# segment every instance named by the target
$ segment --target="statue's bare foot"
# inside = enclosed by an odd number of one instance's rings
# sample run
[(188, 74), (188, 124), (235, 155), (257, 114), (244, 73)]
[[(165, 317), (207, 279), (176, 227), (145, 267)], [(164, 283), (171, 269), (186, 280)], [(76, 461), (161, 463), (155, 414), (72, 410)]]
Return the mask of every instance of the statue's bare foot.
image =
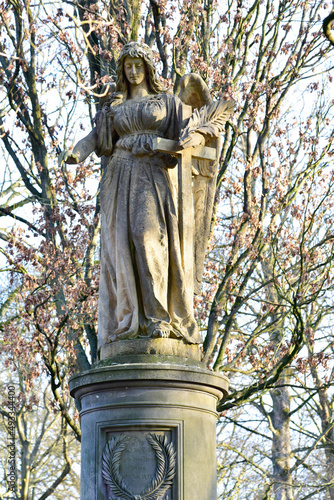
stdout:
[(155, 328), (152, 333), (152, 338), (168, 338), (170, 336), (170, 332), (168, 330), (164, 330), (157, 328)]

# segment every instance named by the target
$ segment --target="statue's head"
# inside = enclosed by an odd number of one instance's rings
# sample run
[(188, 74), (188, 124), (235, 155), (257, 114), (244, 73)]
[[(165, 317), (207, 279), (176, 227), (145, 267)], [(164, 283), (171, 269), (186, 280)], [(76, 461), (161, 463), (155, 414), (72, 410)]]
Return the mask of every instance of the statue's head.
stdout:
[(153, 93), (160, 93), (164, 91), (157, 74), (152, 52), (147, 44), (140, 42), (131, 42), (123, 46), (117, 64), (117, 72), (116, 91), (129, 94), (129, 84), (124, 71), (124, 62), (127, 57), (135, 58), (139, 58), (144, 61), (146, 74), (146, 79), (149, 91)]

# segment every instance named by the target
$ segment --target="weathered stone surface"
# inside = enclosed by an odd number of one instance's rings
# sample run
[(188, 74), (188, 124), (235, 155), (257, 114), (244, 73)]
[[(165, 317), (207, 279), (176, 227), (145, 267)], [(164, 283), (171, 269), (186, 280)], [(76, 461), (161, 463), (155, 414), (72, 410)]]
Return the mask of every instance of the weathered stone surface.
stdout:
[[(176, 473), (177, 455), (171, 432), (165, 431), (156, 433), (131, 430), (124, 433), (112, 433), (105, 446), (102, 459), (102, 474), (104, 483), (112, 493), (125, 494), (126, 498), (135, 496), (140, 493), (140, 499), (151, 498), (159, 498), (170, 499), (174, 496), (173, 492), (177, 479)], [(116, 467), (119, 474), (115, 472)]]
[[(228, 383), (226, 378), (198, 366), (183, 366), (179, 357), (179, 365), (174, 357), (174, 363), (134, 363), (97, 367), (88, 372), (73, 376), (70, 383), (71, 393), (81, 404), (80, 416), (82, 431), (82, 486), (81, 500), (107, 500), (111, 489), (123, 479), (125, 488), (132, 496), (123, 498), (134, 498), (139, 494), (144, 499), (143, 491), (150, 490), (159, 464), (165, 469), (165, 478), (169, 469), (170, 485), (166, 479), (159, 482), (161, 490), (167, 485), (166, 500), (216, 500), (216, 453), (215, 449), (216, 431), (216, 403), (227, 393)], [(108, 472), (112, 464), (116, 463), (120, 476), (108, 479)], [(149, 441), (149, 436), (155, 436), (155, 449)], [(159, 463), (159, 455), (166, 457)], [(174, 459), (176, 472), (172, 471)], [(156, 442), (160, 435), (161, 442)], [(123, 452), (119, 444), (124, 447)]]
[[(162, 357), (171, 356), (181, 357), (184, 363), (188, 360), (201, 361), (202, 355), (198, 345), (187, 344), (182, 341), (166, 338), (168, 339), (147, 339), (143, 338), (141, 339), (127, 340), (114, 342), (104, 345), (99, 356), (103, 360), (114, 359), (115, 357), (119, 358), (121, 356), (135, 356), (148, 354)], [(127, 362), (129, 362), (129, 358), (127, 358)]]

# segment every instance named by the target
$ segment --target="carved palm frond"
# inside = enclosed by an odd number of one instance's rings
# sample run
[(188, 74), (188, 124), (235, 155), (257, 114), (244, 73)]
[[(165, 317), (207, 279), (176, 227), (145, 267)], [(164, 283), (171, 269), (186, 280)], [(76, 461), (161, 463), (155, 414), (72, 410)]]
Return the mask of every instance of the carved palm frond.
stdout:
[(226, 122), (230, 117), (236, 104), (233, 100), (227, 101), (218, 101), (206, 106), (203, 106), (199, 111), (195, 109), (188, 122), (185, 128), (180, 132), (179, 145), (182, 145), (191, 134), (196, 132), (213, 137), (218, 137), (222, 131)]

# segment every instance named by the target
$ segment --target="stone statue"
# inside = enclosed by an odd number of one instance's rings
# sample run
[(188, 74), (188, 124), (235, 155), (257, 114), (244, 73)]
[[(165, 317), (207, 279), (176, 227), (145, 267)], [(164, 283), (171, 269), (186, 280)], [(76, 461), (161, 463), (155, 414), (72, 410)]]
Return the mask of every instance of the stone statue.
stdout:
[[(193, 292), (200, 282), (211, 219), (218, 160), (220, 133), (234, 106), (234, 101), (213, 103), (206, 85), (199, 76), (191, 74), (182, 78), (179, 96), (166, 92), (158, 79), (151, 50), (144, 43), (132, 42), (123, 47), (118, 61), (116, 87), (96, 116), (94, 129), (70, 151), (64, 151), (59, 158), (60, 162), (79, 163), (94, 151), (99, 156), (107, 157), (107, 163), (101, 183), (101, 270), (99, 304), (99, 347), (114, 341), (145, 337), (182, 339), (187, 344), (197, 344), (202, 342), (194, 317), (193, 308)], [(193, 200), (179, 199), (180, 187), (171, 173), (184, 151), (201, 151), (185, 163), (189, 177), (185, 187), (194, 193), (194, 208), (190, 207), (191, 220), (183, 214), (183, 229), (180, 225), (180, 207), (185, 203), (193, 205)], [(183, 235), (188, 231), (194, 243), (190, 249)], [(206, 146), (214, 146), (214, 156), (205, 156)], [(184, 108), (190, 106), (191, 116), (185, 119)], [(186, 265), (187, 258), (194, 273), (190, 276)]]

